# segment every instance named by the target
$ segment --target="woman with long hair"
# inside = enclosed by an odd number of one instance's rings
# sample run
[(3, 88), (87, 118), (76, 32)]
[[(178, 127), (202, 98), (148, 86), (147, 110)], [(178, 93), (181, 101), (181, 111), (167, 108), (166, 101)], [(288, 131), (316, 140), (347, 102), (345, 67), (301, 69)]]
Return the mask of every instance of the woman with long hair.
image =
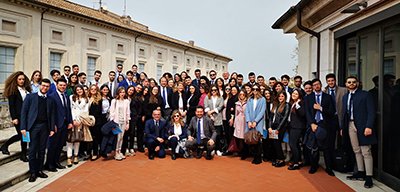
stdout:
[(142, 82), (146, 79), (148, 79), (148, 77), (146, 73), (145, 72), (141, 72), (139, 76), (140, 77), (139, 82), (142, 83), (144, 83)]
[[(100, 120), (102, 125), (103, 125), (108, 122), (110, 109), (111, 104), (110, 91), (109, 86), (105, 84), (100, 87), (101, 99), (101, 103), (102, 109), (101, 116)], [(100, 130), (99, 135), (95, 135), (97, 136), (96, 140), (99, 141), (99, 145), (101, 145), (101, 142), (103, 138), (103, 135)], [(103, 157), (107, 157), (107, 154), (99, 154), (102, 155)], [(94, 150), (93, 153), (95, 154)], [(97, 122), (97, 119), (96, 120)]]
[(196, 108), (198, 105), (200, 96), (199, 95), (199, 91), (198, 91), (196, 86), (194, 85), (190, 85), (189, 88), (189, 94), (187, 97), (187, 110), (186, 121), (188, 124), (195, 115), (195, 112)]
[(200, 77), (200, 84), (204, 84), (208, 86), (210, 86), (210, 80), (206, 77), (208, 76), (204, 76), (204, 75)]
[[(72, 166), (72, 162), (75, 164), (79, 163), (78, 155), (79, 153), (80, 143), (82, 140), (82, 138), (77, 138), (78, 132), (83, 132), (82, 122), (80, 120), (80, 115), (84, 113), (88, 113), (89, 111), (89, 100), (84, 91), (84, 89), (82, 85), (76, 85), (75, 87), (74, 94), (70, 96), (71, 107), (71, 111), (73, 122), (73, 128), (68, 130), (67, 147), (67, 166), (70, 167)], [(72, 153), (74, 153), (74, 157), (73, 162), (72, 159)]]
[(129, 130), (126, 131), (124, 135), (123, 141), (122, 148), (121, 152), (127, 156), (133, 156), (135, 155), (134, 146), (135, 128), (137, 117), (137, 104), (134, 98), (136, 94), (135, 89), (136, 88), (132, 85), (127, 87), (127, 97), (130, 102), (130, 116), (131, 118), (129, 124)]
[(187, 131), (187, 129), (184, 123), (181, 115), (179, 111), (178, 110), (174, 110), (171, 115), (171, 119), (170, 124), (169, 122), (167, 126), (168, 134), (168, 143), (171, 148), (171, 156), (172, 160), (176, 160), (176, 156), (177, 154), (182, 155), (186, 158), (188, 157), (188, 153), (185, 146), (185, 143), (188, 136)]
[[(271, 111), (273, 103), (272, 92), (270, 89), (265, 89), (264, 92), (264, 96), (266, 100), (265, 120), (265, 125), (268, 126), (269, 126), (270, 117), (271, 115)], [(262, 140), (263, 152), (263, 161), (267, 162), (272, 160), (272, 141), (266, 136), (269, 134), (264, 134), (264, 136)]]
[(230, 79), (229, 80), (228, 86), (229, 85), (231, 87), (236, 87), (237, 86), (237, 82), (236, 78), (232, 78)]
[[(230, 143), (232, 138), (233, 138), (234, 127), (233, 127), (235, 115), (235, 104), (238, 100), (238, 88), (235, 86), (232, 87), (228, 86), (224, 89), (228, 89), (226, 88), (230, 87), (230, 90), (231, 88), (229, 95), (225, 100), (226, 100), (226, 105), (224, 110), (225, 112), (225, 116), (226, 118), (224, 122), (224, 131), (226, 139), (228, 145), (228, 147)], [(231, 153), (227, 151), (225, 153), (226, 155), (230, 155)], [(228, 93), (227, 90), (224, 92)]]
[(148, 102), (149, 92), (149, 88), (147, 87), (143, 87), (142, 92), (137, 92), (136, 98), (139, 103), (140, 107), (140, 115), (137, 124), (137, 143), (138, 151), (142, 153), (144, 153), (145, 152), (144, 147), (144, 131), (146, 119), (146, 106), (147, 106), (146, 102)]
[(224, 107), (224, 101), (220, 94), (220, 93), (215, 83), (211, 88), (211, 91), (204, 101), (204, 106), (206, 114), (213, 120), (215, 129), (216, 129), (217, 134), (216, 143), (216, 149), (215, 149), (218, 156), (222, 156), (222, 152), (225, 142), (222, 138), (223, 130), (222, 111)]
[(243, 157), (243, 150), (246, 144), (244, 142), (244, 135), (246, 124), (245, 114), (245, 110), (247, 105), (247, 93), (243, 90), (241, 90), (238, 95), (238, 100), (235, 104), (235, 114), (234, 123), (233, 128), (234, 126), (234, 131), (233, 135), (237, 142), (236, 143), (240, 150), (239, 154)]
[(77, 74), (71, 74), (68, 78), (68, 83), (66, 91), (67, 95), (67, 96), (71, 96), (73, 93), (75, 89), (75, 86), (80, 83), (78, 83), (78, 78)]
[(20, 160), (24, 162), (28, 162), (27, 155), (27, 143), (22, 141), (22, 135), (20, 131), (20, 123), (21, 111), (23, 103), (26, 97), (31, 91), (31, 87), (29, 79), (22, 71), (17, 71), (8, 77), (5, 82), (5, 86), (3, 95), (8, 99), (10, 115), (14, 126), (17, 132), (17, 134), (8, 139), (0, 148), (3, 154), (10, 155), (8, 148), (11, 144), (15, 142), (20, 141), (21, 149)]
[(293, 164), (291, 164), (288, 168), (289, 170), (293, 170), (300, 169), (301, 165), (301, 155), (300, 138), (302, 137), (302, 133), (304, 132), (306, 128), (305, 107), (304, 103), (301, 89), (299, 89), (295, 88), (292, 93), (291, 102), (291, 108), (289, 117), (288, 122), (289, 120), (289, 144), (292, 152), (293, 158)]
[(215, 82), (216, 87), (217, 87), (220, 94), (220, 96), (224, 95), (224, 87), (225, 89), (224, 80), (221, 78), (217, 78)]
[(282, 142), (284, 135), (286, 131), (286, 126), (290, 110), (290, 105), (286, 102), (286, 98), (287, 94), (283, 91), (279, 93), (278, 93), (272, 108), (271, 113), (270, 122), (268, 130), (269, 134), (271, 135), (270, 138), (272, 141), (273, 148), (273, 152), (274, 156), (272, 158), (273, 162), (272, 165), (276, 167), (281, 167), (285, 165), (285, 163), (284, 159), (285, 159), (282, 148)]
[(174, 80), (170, 79), (169, 81), (168, 79), (168, 88), (169, 86), (172, 90), (172, 92), (176, 92), (177, 90), (176, 84), (175, 84)]
[(151, 88), (147, 88), (152, 91), (150, 91), (148, 96), (145, 96), (144, 105), (144, 109), (146, 118), (144, 122), (145, 122), (153, 117), (152, 116), (153, 111), (157, 109), (161, 110), (161, 107), (163, 103), (163, 99), (161, 97), (159, 93), (159, 89), (156, 85), (156, 87)]
[[(265, 113), (266, 103), (265, 98), (261, 95), (260, 88), (256, 85), (255, 84), (252, 88), (252, 93), (248, 100), (246, 109), (245, 110), (245, 114), (247, 125), (245, 131), (245, 133), (253, 129), (257, 130), (262, 136), (264, 132), (263, 130), (265, 127)], [(249, 148), (253, 148), (255, 152), (254, 154), (254, 158), (252, 162), (254, 164), (258, 164), (262, 163), (261, 155), (262, 151), (261, 141), (254, 145), (249, 145)], [(245, 152), (242, 157), (242, 159), (245, 159), (248, 154), (245, 154), (248, 152)]]
[(199, 103), (197, 104), (201, 106), (204, 107), (204, 101), (208, 95), (209, 93), (209, 86), (206, 84), (201, 84), (199, 88), (200, 94)]
[(101, 128), (105, 122), (102, 120), (103, 116), (102, 95), (101, 96), (100, 89), (94, 84), (90, 86), (89, 91), (89, 115), (90, 115), (94, 116), (95, 120), (95, 125), (90, 127), (89, 128), (91, 134), (93, 139), (93, 142), (89, 144), (88, 151), (88, 155), (92, 156), (91, 157), (91, 160), (94, 161), (98, 159), (99, 153), (99, 148), (101, 144)]
[(182, 117), (186, 117), (187, 109), (187, 96), (186, 96), (184, 88), (185, 88), (183, 82), (178, 82), (177, 86), (178, 88), (177, 92), (173, 93), (173, 102), (172, 106), (171, 106), (173, 110), (179, 110), (182, 116)]
[(178, 82), (182, 81), (181, 75), (178, 73), (177, 72), (174, 76), (174, 83), (176, 84)]
[(31, 80), (32, 93), (37, 93), (39, 90), (40, 83), (42, 79), (42, 73), (38, 70), (36, 70), (32, 73)]
[(130, 112), (130, 103), (128, 99), (127, 100), (127, 95), (125, 90), (124, 87), (119, 87), (117, 90), (116, 98), (111, 101), (110, 114), (110, 119), (119, 125), (120, 133), (118, 133), (117, 138), (116, 149), (114, 158), (119, 161), (123, 159), (125, 159), (125, 157), (121, 152), (124, 133), (125, 131), (129, 130)]

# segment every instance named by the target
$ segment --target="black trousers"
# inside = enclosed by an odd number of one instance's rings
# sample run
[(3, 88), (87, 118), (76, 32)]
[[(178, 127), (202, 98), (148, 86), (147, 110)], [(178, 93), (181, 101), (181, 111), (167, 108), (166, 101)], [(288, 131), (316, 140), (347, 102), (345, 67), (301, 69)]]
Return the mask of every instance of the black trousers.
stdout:
[(99, 154), (99, 149), (101, 144), (102, 138), (101, 128), (103, 124), (101, 124), (96, 126), (90, 127), (90, 130), (93, 140), (90, 144), (89, 142), (88, 155), (98, 156)]
[(43, 170), (43, 166), (45, 154), (46, 146), (49, 136), (49, 131), (48, 127), (47, 122), (46, 123), (34, 124), (30, 131), (29, 156), (29, 171), (32, 175), (38, 172)]
[(282, 148), (282, 140), (280, 139), (270, 139), (272, 144), (272, 152), (273, 150), (272, 160), (283, 160), (285, 159)]
[(328, 169), (332, 170), (332, 166), (333, 162), (332, 163), (333, 156), (332, 158), (333, 154), (329, 149), (330, 148), (323, 148), (311, 153), (311, 167), (316, 168), (319, 166), (318, 163), (319, 162), (320, 154), (319, 152), (322, 151), (324, 156), (324, 160), (326, 167), (326, 169)]
[(62, 149), (66, 142), (67, 136), (67, 129), (65, 125), (63, 127), (59, 128), (57, 132), (51, 137), (49, 139), (48, 146), (48, 150), (46, 162), (49, 168), (56, 168), (56, 164), (60, 162), (60, 157), (62, 150)]
[(268, 139), (262, 139), (263, 158), (264, 159), (268, 160), (272, 160), (272, 157), (275, 156), (276, 156), (273, 149), (272, 144), (272, 140), (267, 138)]
[(301, 129), (291, 128), (289, 131), (289, 145), (291, 149), (292, 153), (293, 162), (296, 163), (300, 162), (301, 160), (301, 154), (300, 139), (302, 136), (302, 134), (303, 130)]
[(16, 125), (15, 124), (15, 129), (17, 133), (17, 134), (11, 137), (3, 144), (2, 148), (8, 149), (9, 145), (10, 145), (18, 141), (20, 141), (21, 149), (21, 156), (24, 155), (26, 155), (27, 151), (27, 143), (22, 141), (22, 135), (20, 131), (20, 124)]
[(233, 127), (229, 125), (229, 121), (228, 120), (224, 120), (223, 123), (224, 130), (226, 142), (226, 148), (228, 147), (233, 137), (234, 129)]
[(207, 155), (211, 155), (211, 151), (215, 149), (216, 143), (213, 144), (215, 145), (208, 145), (208, 141), (211, 139), (205, 138), (201, 140), (200, 144), (197, 143), (196, 139), (195, 139), (191, 141), (188, 140), (186, 143), (186, 146), (187, 148), (192, 150), (192, 151), (196, 150), (198, 152), (203, 152), (202, 150), (206, 149), (207, 151)]
[(224, 132), (223, 127), (222, 125), (218, 126), (215, 126), (215, 128), (217, 133), (216, 142), (215, 140), (216, 144), (214, 145), (216, 145), (215, 149), (221, 151), (222, 151), (227, 148), (226, 145), (226, 140)]
[(139, 150), (143, 150), (144, 148), (144, 130), (145, 124), (142, 120), (140, 116), (139, 118), (136, 125), (135, 135), (137, 139), (137, 147)]
[(129, 124), (129, 128), (127, 132), (126, 130), (124, 134), (123, 141), (121, 151), (123, 153), (127, 152), (126, 151), (126, 149), (133, 149), (134, 147), (135, 135), (136, 121), (134, 120), (130, 120)]
[(150, 138), (146, 138), (146, 140), (145, 142), (148, 149), (148, 152), (149, 156), (153, 154), (156, 154), (155, 149), (158, 145), (160, 148), (161, 149), (157, 152), (157, 156), (163, 158), (161, 157), (165, 157), (166, 154), (165, 149), (165, 143), (161, 143), (156, 139)]

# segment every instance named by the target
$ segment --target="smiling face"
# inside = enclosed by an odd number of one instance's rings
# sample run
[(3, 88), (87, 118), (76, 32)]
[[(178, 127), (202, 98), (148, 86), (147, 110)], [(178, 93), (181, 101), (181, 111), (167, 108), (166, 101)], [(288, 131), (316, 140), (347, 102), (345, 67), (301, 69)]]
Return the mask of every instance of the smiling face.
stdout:
[(107, 96), (109, 92), (109, 88), (105, 86), (106, 87), (103, 87), (102, 91), (101, 89), (102, 96)]
[(23, 87), (23, 86), (25, 82), (25, 76), (21, 74), (21, 76), (20, 74), (17, 78), (17, 85), (21, 87)]
[(76, 87), (76, 94), (80, 97), (82, 97), (84, 93), (84, 90), (80, 87)]
[(351, 91), (356, 89), (358, 87), (358, 83), (357, 79), (353, 78), (348, 78), (346, 81), (346, 86), (350, 91), (351, 89)]
[(286, 94), (284, 93), (280, 93), (278, 99), (279, 103), (285, 102), (286, 100)]
[(91, 86), (89, 92), (90, 90), (90, 94), (92, 95), (96, 95), (97, 93), (97, 86), (93, 85), (95, 86)]
[(299, 92), (296, 90), (294, 90), (291, 95), (292, 99), (292, 100), (297, 101), (299, 98)]

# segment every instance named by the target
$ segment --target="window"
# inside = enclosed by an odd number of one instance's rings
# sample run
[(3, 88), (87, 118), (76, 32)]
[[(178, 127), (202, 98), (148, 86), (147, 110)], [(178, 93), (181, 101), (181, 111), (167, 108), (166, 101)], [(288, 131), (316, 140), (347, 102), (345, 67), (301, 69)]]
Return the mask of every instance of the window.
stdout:
[(163, 71), (162, 70), (162, 66), (163, 65), (159, 64), (157, 66), (156, 76), (157, 74), (157, 79), (160, 79), (162, 75)]
[(201, 67), (201, 61), (199, 59), (197, 62), (197, 66), (200, 67)]
[(139, 55), (141, 56), (145, 56), (145, 49), (144, 48), (140, 48), (139, 51)]
[(188, 65), (190, 65), (190, 60), (191, 59), (187, 58), (186, 63)]
[(218, 70), (218, 64), (215, 64), (215, 70)]
[(175, 54), (173, 57), (173, 62), (176, 63), (178, 62), (177, 56)]
[(97, 39), (93, 38), (89, 38), (89, 47), (92, 47), (97, 48)]
[(54, 69), (60, 70), (61, 66), (60, 68), (61, 65), (62, 53), (54, 52), (50, 52), (49, 63), (49, 69), (50, 71)]
[(1, 47), (0, 45), (0, 83), (3, 84), (4, 82), (8, 77), (10, 75), (14, 72), (15, 58), (15, 48), (7, 47)]
[(118, 60), (117, 58), (116, 62), (116, 66), (120, 65), (119, 64), (123, 65), (124, 63), (124, 61), (122, 60)]
[(96, 62), (97, 58), (95, 57), (89, 56), (87, 59), (87, 79), (91, 81), (92, 80), (93, 80), (95, 69), (96, 71)]
[(124, 45), (122, 44), (117, 44), (117, 51), (122, 52), (124, 51)]
[(158, 52), (157, 54), (157, 58), (158, 60), (162, 60), (163, 58), (162, 52)]
[(172, 70), (172, 74), (176, 74), (178, 70), (178, 67), (174, 66)]
[(16, 31), (16, 22), (12, 21), (4, 20), (2, 20), (2, 30), (4, 31), (11, 32), (15, 33)]
[(63, 36), (62, 32), (53, 30), (52, 33), (52, 38), (53, 40), (62, 41), (63, 39), (62, 34)]
[(206, 64), (206, 68), (209, 68), (210, 67), (210, 63), (208, 61)]
[(139, 63), (138, 69), (139, 67), (139, 72), (144, 72), (145, 70), (145, 63)]
[(222, 71), (225, 71), (225, 66), (223, 65), (222, 67)]

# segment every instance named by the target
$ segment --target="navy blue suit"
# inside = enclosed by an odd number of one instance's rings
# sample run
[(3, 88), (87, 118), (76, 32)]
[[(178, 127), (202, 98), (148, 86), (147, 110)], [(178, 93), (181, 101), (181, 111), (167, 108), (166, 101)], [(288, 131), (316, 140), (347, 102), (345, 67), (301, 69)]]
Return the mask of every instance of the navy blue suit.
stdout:
[[(321, 91), (321, 101), (320, 106), (321, 104), (322, 110), (321, 115), (323, 119), (317, 123), (315, 118), (316, 116), (317, 110), (314, 109), (313, 106), (316, 102), (316, 98), (315, 91), (306, 97), (306, 110), (307, 128), (311, 130), (311, 124), (317, 124), (319, 129), (324, 129), (326, 133), (326, 137), (322, 140), (318, 140), (318, 148), (323, 151), (325, 163), (327, 170), (331, 170), (333, 165), (334, 157), (334, 149), (331, 148), (329, 144), (331, 139), (334, 138), (332, 134), (335, 134), (335, 129), (333, 125), (335, 125), (335, 115), (336, 111), (334, 102), (331, 96)], [(319, 152), (317, 151), (311, 154), (311, 166), (317, 169), (319, 158)]]
[[(146, 121), (145, 126), (145, 143), (149, 151), (149, 156), (154, 154), (155, 153), (155, 149), (158, 145), (161, 148), (158, 152), (158, 157), (165, 157), (165, 140), (166, 142), (168, 136), (167, 134), (166, 125), (167, 125), (166, 121), (160, 119), (158, 122), (159, 122), (159, 126), (157, 127), (155, 123), (154, 119), (150, 119)], [(156, 138), (160, 138), (164, 139), (164, 143), (160, 143)]]
[[(373, 99), (372, 94), (366, 91), (361, 90), (357, 89), (354, 94), (353, 103), (353, 118), (355, 126), (357, 130), (358, 140), (360, 146), (376, 144), (377, 142), (375, 131), (372, 131), (372, 135), (367, 136), (363, 135), (366, 127), (373, 129), (374, 125), (376, 111)], [(343, 131), (342, 132), (345, 137), (348, 137), (349, 129), (349, 123), (350, 117), (347, 104), (348, 100), (349, 94), (345, 94), (342, 99), (343, 109), (346, 109), (346, 113), (343, 114), (342, 127)]]
[[(179, 141), (183, 139), (187, 139), (188, 136), (187, 131), (187, 125), (186, 127), (185, 125), (181, 127), (182, 131), (181, 135), (179, 135), (179, 140), (175, 137), (170, 137), (172, 138), (168, 139), (168, 144), (171, 148), (172, 153), (175, 153), (175, 150), (178, 144), (178, 140)], [(170, 123), (168, 123), (167, 128), (168, 132), (167, 130), (168, 136), (170, 136), (175, 135), (174, 130), (174, 125)], [(182, 153), (183, 155), (184, 151), (183, 151), (179, 153)]]
[[(21, 113), (21, 122), (20, 126), (21, 130), (25, 130), (30, 133), (29, 154), (29, 169), (31, 174), (34, 174), (40, 171), (42, 171), (47, 141), (48, 141), (49, 132), (54, 130), (54, 111), (56, 107), (53, 103), (51, 99), (44, 99), (46, 103), (46, 118), (39, 117), (39, 98), (38, 93), (28, 94), (24, 102)], [(45, 119), (48, 121), (37, 121), (41, 118), (41, 119)]]
[[(120, 87), (124, 87), (126, 91), (129, 86), (128, 81), (127, 83), (127, 79), (125, 79), (118, 84), (118, 89)], [(136, 85), (132, 80), (131, 85), (136, 86)]]
[(51, 99), (55, 106), (56, 106), (54, 111), (55, 113), (54, 122), (55, 120), (55, 133), (49, 140), (48, 152), (47, 157), (46, 163), (49, 169), (55, 168), (59, 161), (62, 149), (66, 142), (67, 134), (67, 128), (68, 124), (72, 124), (73, 120), (72, 121), (71, 106), (70, 100), (66, 95), (65, 97), (66, 105), (64, 106), (59, 96), (57, 90), (51, 94), (48, 95), (48, 99)]

